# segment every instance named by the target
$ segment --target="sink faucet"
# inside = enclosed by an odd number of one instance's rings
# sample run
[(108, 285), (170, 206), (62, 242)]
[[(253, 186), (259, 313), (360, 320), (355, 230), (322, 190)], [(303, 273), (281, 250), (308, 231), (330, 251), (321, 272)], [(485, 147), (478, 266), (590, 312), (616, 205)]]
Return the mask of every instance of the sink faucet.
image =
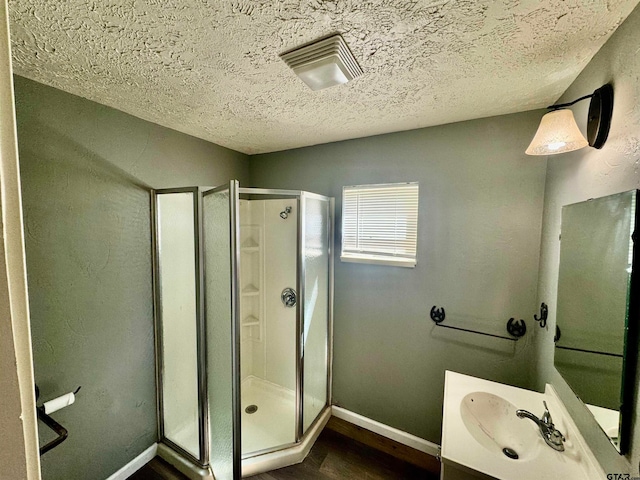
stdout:
[(516, 411), (516, 415), (520, 418), (527, 418), (536, 423), (545, 442), (552, 448), (557, 451), (564, 451), (564, 444), (565, 438), (561, 432), (555, 428), (545, 400), (543, 402), (545, 409), (541, 419), (535, 416), (535, 415), (526, 410), (520, 409)]

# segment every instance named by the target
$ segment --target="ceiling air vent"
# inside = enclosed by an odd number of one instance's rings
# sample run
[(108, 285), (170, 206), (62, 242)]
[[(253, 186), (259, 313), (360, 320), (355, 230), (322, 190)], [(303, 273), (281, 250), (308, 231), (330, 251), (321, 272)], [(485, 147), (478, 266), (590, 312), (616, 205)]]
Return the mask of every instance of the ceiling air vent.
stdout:
[(341, 35), (337, 34), (313, 42), (280, 55), (287, 65), (314, 91), (345, 83), (363, 74), (363, 72)]

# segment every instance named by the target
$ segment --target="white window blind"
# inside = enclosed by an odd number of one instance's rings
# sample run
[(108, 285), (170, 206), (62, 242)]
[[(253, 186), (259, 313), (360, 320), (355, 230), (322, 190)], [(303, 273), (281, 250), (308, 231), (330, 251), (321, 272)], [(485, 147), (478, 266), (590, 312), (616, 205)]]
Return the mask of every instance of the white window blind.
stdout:
[(402, 184), (390, 184), (349, 186), (343, 188), (342, 223), (342, 249), (341, 260), (346, 261), (414, 267), (416, 263), (418, 201), (419, 183), (404, 183)]

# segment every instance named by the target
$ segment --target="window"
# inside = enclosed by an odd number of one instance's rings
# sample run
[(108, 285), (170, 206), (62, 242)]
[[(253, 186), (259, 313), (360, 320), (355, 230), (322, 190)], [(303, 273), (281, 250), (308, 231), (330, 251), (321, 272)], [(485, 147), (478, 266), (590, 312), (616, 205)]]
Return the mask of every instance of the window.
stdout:
[(342, 224), (342, 247), (341, 260), (347, 262), (372, 263), (408, 267), (416, 267), (416, 257), (418, 201), (419, 183), (403, 183), (401, 184), (389, 184), (350, 186), (343, 188)]

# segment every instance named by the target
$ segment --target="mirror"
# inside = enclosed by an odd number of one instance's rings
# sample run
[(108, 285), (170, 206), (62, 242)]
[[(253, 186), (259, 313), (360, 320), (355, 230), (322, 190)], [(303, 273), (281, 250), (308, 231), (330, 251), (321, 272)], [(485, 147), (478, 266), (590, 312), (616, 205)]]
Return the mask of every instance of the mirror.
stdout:
[(637, 342), (638, 306), (638, 251), (634, 252), (633, 235), (638, 224), (638, 191), (634, 190), (563, 207), (557, 304), (557, 324), (554, 363), (556, 368), (577, 395), (586, 405), (618, 451), (623, 454), (628, 450), (629, 434), (626, 430), (631, 424), (631, 405), (635, 376)]

